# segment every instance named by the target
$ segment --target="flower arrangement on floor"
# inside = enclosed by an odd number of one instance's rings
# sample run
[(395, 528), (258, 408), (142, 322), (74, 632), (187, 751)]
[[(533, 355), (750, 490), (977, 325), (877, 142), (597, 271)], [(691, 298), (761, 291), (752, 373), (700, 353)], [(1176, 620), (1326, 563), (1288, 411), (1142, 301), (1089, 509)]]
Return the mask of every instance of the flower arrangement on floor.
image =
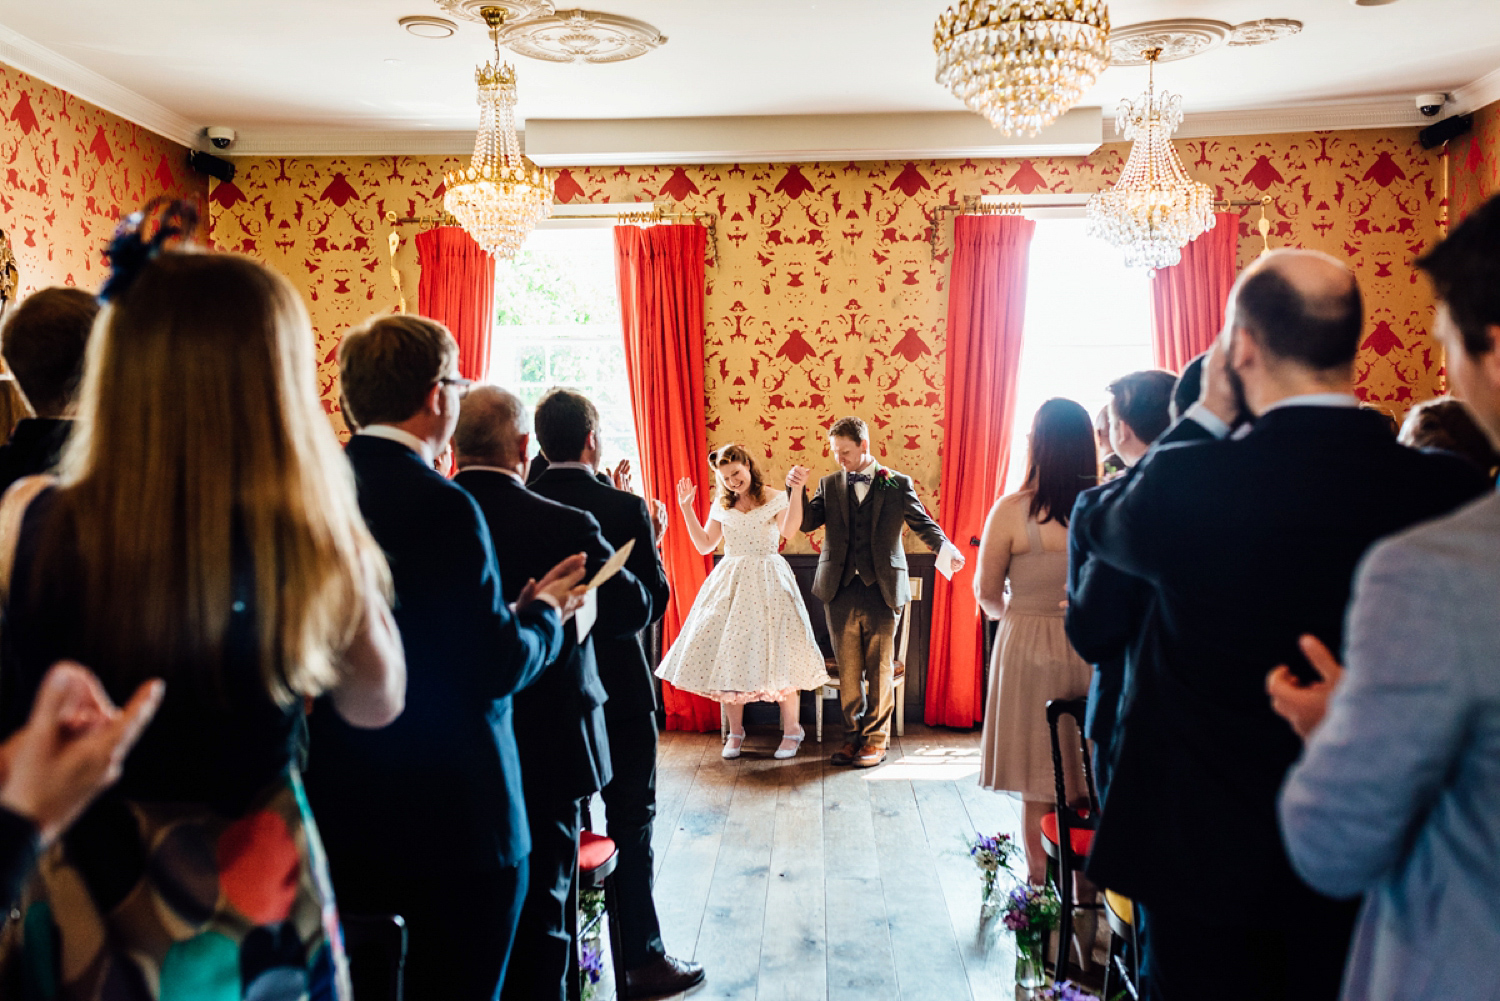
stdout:
[(1000, 871), (1010, 873), (1010, 864), (1019, 849), (1011, 835), (1004, 833), (997, 833), (989, 836), (977, 835), (969, 844), (970, 854), (981, 873), (982, 883), (982, 906), (988, 907), (991, 903)]
[(583, 978), (582, 1001), (594, 1001), (603, 972), (604, 960), (602, 941), (603, 925), (601, 919), (605, 906), (603, 889), (585, 889), (579, 895), (579, 925), (585, 930), (579, 944), (579, 963)]
[(1028, 989), (1039, 987), (1045, 983), (1045, 951), (1048, 934), (1058, 926), (1060, 915), (1060, 902), (1051, 886), (1022, 883), (1010, 891), (1002, 907), (1001, 915), (1004, 926), (1015, 934), (1017, 954), (1017, 986)]
[(1070, 981), (1063, 981), (1041, 990), (1032, 995), (1033, 1001), (1098, 1001), (1097, 997), (1074, 984)]

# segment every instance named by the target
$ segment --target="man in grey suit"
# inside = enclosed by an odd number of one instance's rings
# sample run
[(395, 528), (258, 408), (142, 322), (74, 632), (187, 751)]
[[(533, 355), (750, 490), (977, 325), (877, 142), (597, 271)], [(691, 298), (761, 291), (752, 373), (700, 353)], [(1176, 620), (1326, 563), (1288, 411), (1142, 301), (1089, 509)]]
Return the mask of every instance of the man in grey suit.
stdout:
[[(1317, 639), (1303, 637), (1303, 648), (1324, 679), (1304, 686), (1281, 667), (1267, 681), (1274, 706), (1307, 742), (1280, 795), (1280, 823), (1291, 862), (1301, 877), (1324, 894), (1366, 897), (1342, 985), (1345, 1001), (1434, 1001), (1451, 998), (1500, 999), (1500, 858), (1500, 661), (1500, 497), (1493, 493), (1449, 515), (1393, 536), (1371, 550), (1357, 576), (1346, 632), (1347, 676)], [(1448, 377), (1492, 442), (1500, 447), (1500, 199), (1491, 199), (1418, 264), (1433, 279), (1438, 298), (1435, 334), (1446, 354)]]
[(840, 678), (840, 696), (849, 740), (830, 759), (833, 764), (872, 767), (885, 760), (894, 705), (893, 654), (897, 612), (911, 600), (907, 564), (902, 542), (902, 526), (910, 526), (930, 548), (951, 559), (955, 571), (965, 562), (929, 515), (916, 494), (910, 478), (880, 465), (869, 453), (868, 428), (859, 417), (844, 417), (833, 423), (829, 432), (830, 451), (842, 469), (822, 478), (811, 501), (804, 496), (809, 470), (795, 465), (786, 477), (790, 495), (789, 519), (798, 519), (804, 533), (826, 526), (825, 542), (815, 572), (813, 593), (823, 602)]

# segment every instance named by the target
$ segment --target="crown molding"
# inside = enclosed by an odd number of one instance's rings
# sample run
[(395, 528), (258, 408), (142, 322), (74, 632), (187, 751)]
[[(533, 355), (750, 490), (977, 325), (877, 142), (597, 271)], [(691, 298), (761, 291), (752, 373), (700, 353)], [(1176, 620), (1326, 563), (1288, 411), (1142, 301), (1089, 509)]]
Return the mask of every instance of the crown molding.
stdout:
[[(1358, 103), (1328, 104), (1262, 109), (1189, 113), (1173, 137), (1179, 139), (1317, 131), (1417, 127), (1431, 124), (1431, 120), (1422, 117), (1409, 99), (1385, 99)], [(1114, 138), (1113, 119), (1106, 122), (1106, 138)]]
[(5, 26), (0, 24), (0, 62), (10, 66), (133, 123), (190, 148), (198, 148), (201, 128), (189, 119), (107, 78)]
[(1465, 114), (1472, 113), (1500, 100), (1500, 67), (1488, 74), (1454, 91), (1451, 96), (1455, 114)]
[[(288, 157), (409, 155), (469, 155), (474, 150), (475, 128), (466, 130), (336, 129), (310, 126), (262, 127), (249, 126), (239, 129), (233, 148), (223, 151), (213, 151), (216, 155), (233, 158), (243, 156)], [(524, 131), (518, 133), (524, 149)]]

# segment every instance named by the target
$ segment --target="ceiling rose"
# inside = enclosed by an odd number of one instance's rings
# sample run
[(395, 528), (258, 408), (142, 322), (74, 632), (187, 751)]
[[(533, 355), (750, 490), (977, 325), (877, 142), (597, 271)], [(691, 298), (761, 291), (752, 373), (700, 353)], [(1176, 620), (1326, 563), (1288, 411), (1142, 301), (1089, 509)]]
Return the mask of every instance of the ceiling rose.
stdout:
[(1293, 19), (1272, 18), (1244, 22), (1234, 27), (1229, 39), (1229, 46), (1251, 46), (1269, 43), (1300, 33), (1304, 23)]
[(551, 16), (532, 18), (508, 27), (501, 34), (500, 42), (518, 54), (541, 60), (558, 62), (611, 63), (636, 58), (664, 44), (668, 39), (650, 24), (619, 15), (576, 9), (557, 12)]
[(1198, 55), (1224, 44), (1235, 29), (1229, 23), (1204, 19), (1167, 19), (1140, 23), (1114, 28), (1110, 33), (1111, 66), (1140, 66), (1149, 63), (1147, 52), (1160, 51), (1156, 62), (1170, 62)]
[(454, 16), (478, 23), (486, 23), (480, 12), (482, 7), (497, 7), (505, 13), (505, 24), (511, 24), (524, 19), (551, 15), (555, 9), (554, 0), (436, 0), (437, 5)]

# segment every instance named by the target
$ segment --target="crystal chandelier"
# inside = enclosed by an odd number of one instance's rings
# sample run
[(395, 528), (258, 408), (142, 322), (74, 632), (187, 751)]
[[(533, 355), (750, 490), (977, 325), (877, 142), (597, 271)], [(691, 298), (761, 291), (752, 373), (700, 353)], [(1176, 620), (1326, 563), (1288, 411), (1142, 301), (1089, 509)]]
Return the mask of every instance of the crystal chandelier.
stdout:
[(1087, 203), (1088, 232), (1124, 249), (1127, 267), (1159, 268), (1178, 264), (1181, 257), (1181, 248), (1214, 225), (1214, 191), (1209, 185), (1192, 181), (1169, 138), (1183, 120), (1181, 95), (1154, 92), (1154, 65), (1161, 49), (1145, 52), (1151, 72), (1147, 92), (1137, 100), (1121, 102), (1115, 124), (1133, 144), (1120, 178), (1113, 188), (1093, 195)]
[(1093, 84), (1110, 62), (1108, 10), (1103, 0), (963, 0), (937, 19), (933, 41), (938, 57), (937, 81), (949, 87), (965, 104), (1007, 135), (1023, 132), (1032, 137), (1072, 107)]
[(516, 76), (512, 66), (500, 63), (499, 36), (506, 12), (498, 6), (484, 6), (480, 12), (490, 30), (495, 49), (495, 62), (479, 67), (476, 72), (481, 119), (470, 166), (445, 175), (444, 207), (486, 252), (499, 260), (513, 256), (538, 221), (548, 215), (553, 195), (544, 173), (522, 157), (514, 120), (516, 97)]

